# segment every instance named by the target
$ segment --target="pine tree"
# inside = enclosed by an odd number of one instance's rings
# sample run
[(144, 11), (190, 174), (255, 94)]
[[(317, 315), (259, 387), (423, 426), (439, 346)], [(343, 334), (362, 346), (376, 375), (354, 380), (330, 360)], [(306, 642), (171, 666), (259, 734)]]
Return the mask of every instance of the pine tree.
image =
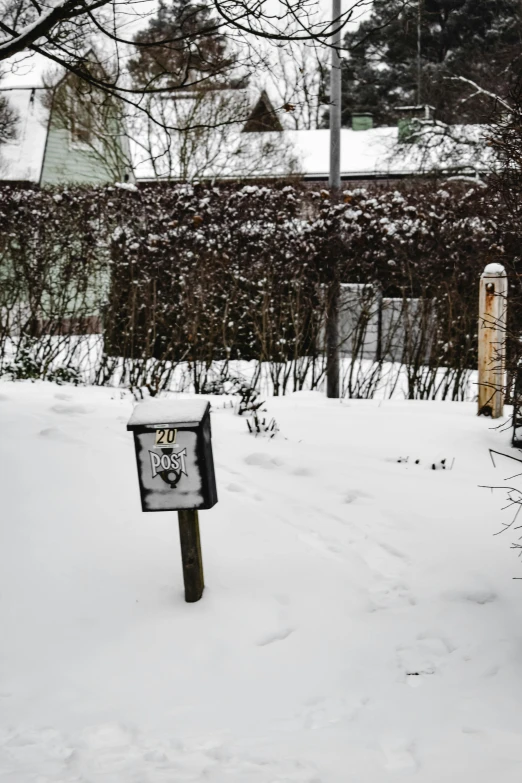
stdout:
[[(387, 0), (375, 0), (371, 16), (357, 30), (346, 35), (345, 46), (349, 54), (343, 65), (343, 124), (348, 125), (352, 111), (373, 112), (376, 124), (393, 124), (397, 117), (397, 106), (421, 103), (434, 105), (438, 119), (450, 123), (479, 121), (483, 118), (483, 105), (478, 97), (470, 98), (473, 88), (450, 78), (462, 76), (500, 94), (506, 94), (521, 67), (521, 25), (519, 0)], [(420, 31), (420, 81), (418, 77), (418, 32)]]
[(201, 89), (228, 85), (227, 76), (237, 59), (229, 52), (227, 40), (206, 4), (189, 0), (160, 0), (157, 15), (150, 21), (147, 27), (134, 37), (137, 53), (130, 63), (129, 69), (136, 82), (147, 87)]

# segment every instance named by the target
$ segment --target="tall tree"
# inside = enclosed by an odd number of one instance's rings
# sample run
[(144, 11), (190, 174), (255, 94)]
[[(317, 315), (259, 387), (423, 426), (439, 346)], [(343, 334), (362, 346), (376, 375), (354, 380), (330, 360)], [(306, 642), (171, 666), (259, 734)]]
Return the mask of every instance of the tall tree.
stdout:
[(427, 103), (435, 106), (437, 119), (448, 122), (476, 122), (483, 118), (480, 96), (470, 97), (469, 86), (453, 77), (464, 77), (500, 94), (508, 92), (512, 81), (519, 73), (522, 56), (521, 41), (521, 0), (407, 0), (375, 0), (371, 15), (356, 31), (347, 33), (344, 44), (350, 55), (343, 66), (343, 122), (348, 125), (351, 111), (372, 111), (377, 124), (390, 124), (396, 120), (398, 105)]
[(148, 25), (135, 36), (134, 41), (137, 51), (136, 55), (130, 62), (130, 70), (136, 82), (142, 86), (150, 87), (208, 89), (224, 86), (230, 78), (230, 73), (237, 59), (230, 50), (229, 43), (219, 22), (212, 14), (208, 4), (191, 0), (160, 0), (156, 16), (149, 20)]
[[(209, 73), (211, 79), (229, 55), (223, 48), (223, 37), (227, 38), (237, 50), (241, 49), (244, 68), (252, 71), (263, 66), (262, 41), (281, 45), (287, 42), (314, 42), (327, 44), (334, 33), (356, 18), (374, 0), (346, 0), (343, 12), (337, 19), (323, 18), (321, 0), (194, 0), (186, 3), (190, 9), (186, 15), (181, 0), (174, 0), (184, 19), (180, 37), (174, 24), (174, 36), (164, 33), (161, 20), (148, 27), (147, 39), (142, 42), (133, 34), (149, 22), (153, 11), (150, 3), (143, 0), (11, 0), (0, 0), (0, 61), (15, 67), (17, 58), (37, 53), (95, 87), (120, 98), (131, 109), (148, 111), (148, 101), (143, 98), (166, 90), (159, 73), (163, 63), (173, 67), (172, 87), (190, 86), (191, 73), (187, 80), (183, 73), (186, 51), (190, 48), (189, 64), (199, 74)], [(138, 84), (129, 82), (127, 69), (129, 45), (157, 53), (148, 59), (152, 83)], [(91, 41), (104, 53), (105, 61), (110, 64), (110, 77), (100, 76), (95, 70), (89, 52)], [(170, 52), (164, 61), (160, 51), (165, 46)], [(208, 4), (211, 14), (203, 10)], [(205, 26), (205, 18), (209, 20), (209, 27)], [(196, 29), (190, 27), (196, 19)]]

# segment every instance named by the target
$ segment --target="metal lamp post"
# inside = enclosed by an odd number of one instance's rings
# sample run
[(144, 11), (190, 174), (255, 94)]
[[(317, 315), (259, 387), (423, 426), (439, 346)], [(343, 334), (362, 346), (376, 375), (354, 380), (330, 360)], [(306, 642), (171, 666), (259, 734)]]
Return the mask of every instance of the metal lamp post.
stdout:
[[(330, 106), (330, 161), (329, 182), (332, 198), (336, 197), (341, 186), (340, 167), (341, 137), (341, 59), (340, 55), (341, 39), (341, 0), (332, 0), (332, 22), (334, 30), (331, 40)], [(326, 326), (327, 372), (327, 398), (339, 398), (340, 394), (339, 373), (339, 283), (335, 266), (335, 259), (332, 259), (331, 277), (328, 294)]]

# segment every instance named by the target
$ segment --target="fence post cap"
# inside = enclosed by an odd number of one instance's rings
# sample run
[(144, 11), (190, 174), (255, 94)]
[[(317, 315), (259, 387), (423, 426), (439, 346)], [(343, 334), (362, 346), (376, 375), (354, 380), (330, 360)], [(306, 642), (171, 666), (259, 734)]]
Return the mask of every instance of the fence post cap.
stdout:
[(482, 274), (482, 277), (501, 277), (506, 275), (505, 269), (503, 265), (498, 263), (489, 263), (485, 268)]

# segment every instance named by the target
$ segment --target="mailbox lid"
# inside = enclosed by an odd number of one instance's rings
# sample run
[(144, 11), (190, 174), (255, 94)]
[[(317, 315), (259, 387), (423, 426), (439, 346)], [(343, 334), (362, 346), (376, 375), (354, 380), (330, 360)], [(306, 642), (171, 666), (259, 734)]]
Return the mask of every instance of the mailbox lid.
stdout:
[(204, 399), (186, 400), (173, 399), (171, 400), (149, 400), (137, 404), (127, 425), (127, 430), (132, 431), (164, 426), (177, 427), (198, 427), (210, 410), (210, 402)]

